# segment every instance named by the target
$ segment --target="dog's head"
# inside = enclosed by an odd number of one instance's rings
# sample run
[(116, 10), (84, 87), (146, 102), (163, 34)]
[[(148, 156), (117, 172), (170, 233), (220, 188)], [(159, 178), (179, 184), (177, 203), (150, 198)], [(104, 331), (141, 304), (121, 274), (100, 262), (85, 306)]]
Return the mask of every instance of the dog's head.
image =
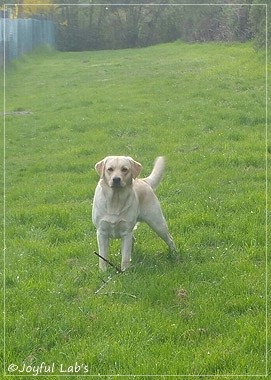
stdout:
[(114, 188), (123, 188), (126, 186), (131, 184), (134, 178), (138, 176), (142, 168), (141, 164), (137, 162), (130, 157), (122, 156), (109, 156), (98, 162), (95, 166), (96, 171), (109, 187)]

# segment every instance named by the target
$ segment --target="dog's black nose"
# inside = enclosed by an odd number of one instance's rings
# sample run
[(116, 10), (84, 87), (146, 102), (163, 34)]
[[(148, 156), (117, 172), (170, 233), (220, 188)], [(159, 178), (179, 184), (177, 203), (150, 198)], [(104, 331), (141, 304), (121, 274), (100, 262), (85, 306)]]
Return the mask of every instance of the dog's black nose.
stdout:
[(113, 185), (117, 187), (120, 187), (121, 182), (121, 178), (119, 177), (114, 177), (113, 180)]

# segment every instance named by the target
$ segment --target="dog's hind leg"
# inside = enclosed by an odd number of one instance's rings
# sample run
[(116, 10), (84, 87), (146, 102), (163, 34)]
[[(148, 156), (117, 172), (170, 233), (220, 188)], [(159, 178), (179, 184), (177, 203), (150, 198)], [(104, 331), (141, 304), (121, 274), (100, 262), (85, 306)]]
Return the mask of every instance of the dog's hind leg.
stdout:
[(170, 249), (171, 252), (176, 252), (177, 249), (176, 248), (175, 244), (171, 235), (169, 234), (167, 225), (166, 223), (163, 225), (152, 225), (151, 227), (166, 243)]
[(155, 215), (150, 215), (153, 217), (149, 218), (144, 218), (144, 220), (157, 234), (160, 237), (164, 240), (169, 247), (172, 252), (176, 252), (176, 247), (174, 242), (173, 239), (169, 233), (167, 224), (162, 212), (161, 208), (160, 207), (156, 209)]

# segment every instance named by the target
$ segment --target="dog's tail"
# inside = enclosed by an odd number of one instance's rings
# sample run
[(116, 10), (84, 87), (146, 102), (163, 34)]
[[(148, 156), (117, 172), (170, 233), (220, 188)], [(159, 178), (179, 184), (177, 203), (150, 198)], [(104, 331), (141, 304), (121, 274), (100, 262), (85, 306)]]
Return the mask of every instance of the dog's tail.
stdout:
[(153, 169), (151, 173), (148, 177), (144, 178), (144, 181), (148, 183), (152, 188), (154, 190), (155, 190), (161, 181), (163, 177), (165, 165), (165, 158), (161, 156), (156, 158)]

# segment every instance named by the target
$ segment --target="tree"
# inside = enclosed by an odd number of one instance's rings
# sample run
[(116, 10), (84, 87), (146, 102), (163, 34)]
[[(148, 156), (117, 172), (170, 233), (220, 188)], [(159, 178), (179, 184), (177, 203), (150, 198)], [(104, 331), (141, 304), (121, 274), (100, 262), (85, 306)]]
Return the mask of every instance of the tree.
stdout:
[(262, 0), (244, 0), (242, 5), (239, 0), (224, 0), (222, 5), (220, 0), (213, 0), (212, 5), (203, 3), (204, 0), (183, 0), (184, 5), (179, 4), (180, 0), (168, 0), (168, 4), (155, 4), (148, 1), (143, 4), (135, 4), (133, 0), (123, 0), (121, 4), (114, 3), (118, 0), (102, 0), (97, 4), (81, 4), (79, 0), (75, 0), (75, 5), (59, 4), (55, 9), (55, 22), (57, 26), (57, 39), (59, 50), (77, 50), (116, 49), (138, 47), (181, 39), (190, 42), (225, 41), (239, 41), (244, 42), (254, 38), (258, 47), (265, 43), (265, 18), (266, 6), (255, 3)]
[(271, 40), (271, 17), (270, 6), (268, 9), (266, 5), (260, 5), (254, 0), (253, 4), (251, 7), (249, 18), (251, 28), (252, 36), (254, 43), (257, 48), (265, 47), (267, 40)]
[(51, 15), (54, 10), (54, 6), (51, 1), (47, 1), (45, 4), (43, 0), (31, 0), (31, 6), (27, 0), (19, 0), (16, 6), (18, 9), (18, 18), (30, 18), (34, 16), (38, 16), (42, 17)]

